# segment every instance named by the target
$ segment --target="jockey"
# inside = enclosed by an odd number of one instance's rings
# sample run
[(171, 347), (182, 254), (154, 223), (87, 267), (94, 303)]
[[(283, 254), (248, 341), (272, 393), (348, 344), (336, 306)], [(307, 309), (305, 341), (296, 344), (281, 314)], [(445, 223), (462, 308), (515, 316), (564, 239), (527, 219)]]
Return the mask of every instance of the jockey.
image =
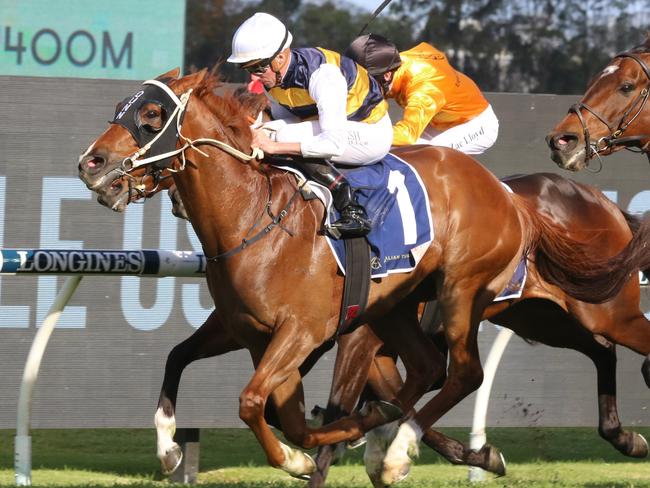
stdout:
[(403, 119), (394, 125), (393, 144), (397, 146), (412, 144), (427, 144), (450, 147), (468, 154), (481, 154), (495, 143), (498, 133), (498, 120), (491, 107), (476, 84), (467, 76), (455, 70), (449, 63), (445, 54), (426, 43), (422, 43), (409, 50), (400, 53), (394, 44), (380, 35), (370, 34), (361, 36), (354, 40), (345, 52), (345, 56), (349, 57), (365, 67), (368, 71), (382, 86), (387, 98), (394, 98), (404, 110)]
[(301, 167), (309, 177), (330, 188), (335, 208), (341, 213), (341, 218), (330, 226), (346, 237), (363, 236), (369, 232), (371, 225), (365, 210), (358, 202), (346, 178), (328, 162), (355, 166), (371, 164), (382, 159), (390, 149), (392, 130), (387, 104), (378, 83), (361, 67), (337, 53), (321, 48), (290, 48), (292, 35), (281, 21), (269, 14), (257, 12), (238, 28), (232, 40), (232, 55), (226, 60), (237, 65), (260, 78), (271, 100), (271, 110), (274, 120), (266, 124), (262, 130), (254, 130), (253, 144), (268, 154), (300, 155), (315, 162), (304, 162)]

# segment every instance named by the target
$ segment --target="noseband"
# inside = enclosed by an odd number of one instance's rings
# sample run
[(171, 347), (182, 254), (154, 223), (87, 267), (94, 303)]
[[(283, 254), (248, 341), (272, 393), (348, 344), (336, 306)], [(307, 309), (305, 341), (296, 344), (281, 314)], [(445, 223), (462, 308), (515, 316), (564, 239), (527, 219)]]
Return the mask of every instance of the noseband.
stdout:
[[(183, 119), (192, 90), (188, 90), (179, 97), (165, 84), (157, 80), (148, 80), (143, 83), (143, 89), (131, 98), (126, 106), (122, 108), (112, 122), (121, 125), (130, 131), (139, 147), (137, 151), (124, 159), (118, 171), (120, 175), (129, 177), (129, 201), (134, 191), (146, 197), (146, 191), (142, 191), (142, 182), (138, 185), (131, 185), (135, 179), (130, 173), (137, 167), (148, 166), (148, 175), (153, 177), (157, 189), (162, 178), (161, 173), (165, 168), (172, 173), (183, 171), (186, 165), (185, 151), (191, 148), (206, 157), (210, 157), (198, 148), (199, 145), (211, 145), (245, 162), (264, 159), (264, 154), (261, 149), (254, 147), (249, 155), (238, 150), (225, 142), (213, 139), (201, 138), (192, 140), (182, 134), (181, 129)], [(278, 215), (274, 215), (271, 209), (272, 201), (272, 186), (269, 174), (265, 172), (268, 190), (268, 197), (264, 210), (242, 240), (240, 245), (228, 251), (212, 256), (206, 256), (206, 261), (213, 262), (226, 259), (242, 251), (252, 244), (269, 234), (274, 228), (279, 227), (293, 237), (293, 233), (280, 224), (287, 215), (290, 207), (300, 192), (305, 182), (301, 183)], [(140, 127), (133, 127), (130, 117), (124, 117), (124, 114), (135, 113), (146, 101), (152, 101), (165, 108), (171, 113), (161, 130), (147, 140), (143, 140)], [(255, 229), (261, 227), (261, 222), (266, 214), (272, 221), (253, 235)], [(171, 168), (171, 162), (177, 157), (181, 159), (180, 169)], [(171, 149), (169, 141), (173, 141), (173, 147), (182, 144), (179, 148)], [(143, 101), (136, 105), (136, 100), (141, 97)], [(149, 97), (142, 97), (143, 93), (148, 93)], [(148, 153), (149, 157), (140, 159)]]
[[(649, 138), (650, 136), (644, 135), (621, 137), (627, 128), (636, 120), (643, 110), (648, 100), (650, 93), (650, 70), (643, 60), (634, 53), (624, 52), (613, 58), (631, 58), (638, 64), (644, 72), (648, 80), (647, 85), (641, 91), (630, 107), (624, 112), (617, 124), (611, 122), (582, 101), (570, 106), (569, 113), (576, 114), (582, 127), (585, 143), (585, 158), (587, 162), (594, 155), (598, 156), (600, 152), (620, 146), (626, 149), (638, 148), (638, 152), (645, 152), (647, 144), (641, 144), (641, 140)], [(604, 124), (610, 130), (610, 135), (602, 137), (597, 142), (591, 142), (588, 128), (581, 111), (583, 108)], [(650, 161), (650, 154), (647, 155)], [(635, 110), (634, 114), (630, 115)]]
[[(143, 203), (145, 199), (157, 193), (163, 181), (173, 177), (173, 171), (163, 175), (162, 171), (151, 170), (148, 167), (148, 170), (138, 178), (134, 176), (129, 172), (124, 172), (128, 182), (128, 200), (131, 204), (140, 201)], [(148, 177), (152, 179), (153, 183), (153, 187), (148, 190), (145, 181)]]

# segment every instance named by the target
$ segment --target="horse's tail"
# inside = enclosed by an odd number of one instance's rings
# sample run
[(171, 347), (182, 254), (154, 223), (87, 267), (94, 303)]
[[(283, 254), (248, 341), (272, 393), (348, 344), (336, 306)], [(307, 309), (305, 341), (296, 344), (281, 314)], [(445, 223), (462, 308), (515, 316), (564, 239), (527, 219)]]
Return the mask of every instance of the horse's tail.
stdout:
[[(625, 211), (621, 210), (621, 211), (633, 235), (636, 235), (641, 227), (643, 220), (640, 216), (629, 213)], [(646, 277), (650, 277), (650, 268), (643, 268), (641, 270)]]
[(592, 303), (602, 303), (616, 296), (632, 276), (637, 274), (638, 270), (650, 268), (650, 249), (648, 245), (650, 234), (650, 219), (640, 220), (632, 239), (618, 255), (608, 258), (593, 254), (593, 246), (586, 242), (576, 240), (568, 236), (565, 229), (555, 223), (548, 217), (540, 213), (527, 201), (518, 195), (514, 195), (518, 209), (523, 211), (525, 221), (528, 257), (533, 260), (542, 277), (550, 283), (558, 286), (566, 293), (579, 300)]

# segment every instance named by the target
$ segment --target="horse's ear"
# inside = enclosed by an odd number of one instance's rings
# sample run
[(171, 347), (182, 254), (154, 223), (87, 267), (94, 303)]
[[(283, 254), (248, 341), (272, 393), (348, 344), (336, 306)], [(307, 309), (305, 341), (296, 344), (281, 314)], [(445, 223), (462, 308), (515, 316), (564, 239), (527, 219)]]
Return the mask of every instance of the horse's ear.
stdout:
[(177, 79), (180, 75), (180, 69), (181, 68), (177, 67), (157, 77), (156, 80), (160, 80), (167, 79), (167, 80), (172, 79)]
[(202, 84), (206, 78), (208, 74), (208, 69), (204, 68), (196, 72), (188, 75), (187, 75), (182, 78), (184, 86), (198, 86)]

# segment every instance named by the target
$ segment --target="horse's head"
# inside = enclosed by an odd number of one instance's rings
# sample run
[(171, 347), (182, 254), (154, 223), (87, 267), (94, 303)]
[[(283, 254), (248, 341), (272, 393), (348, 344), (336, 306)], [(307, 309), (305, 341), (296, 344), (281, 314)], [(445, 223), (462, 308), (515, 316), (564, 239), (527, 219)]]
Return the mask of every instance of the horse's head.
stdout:
[[(79, 159), (79, 176), (90, 189), (98, 193), (100, 201), (117, 210), (122, 210), (132, 198), (137, 178), (132, 177), (141, 166), (151, 168), (146, 172), (157, 182), (163, 181), (159, 174), (163, 170), (172, 171), (180, 165), (179, 158), (183, 159), (188, 135), (193, 138), (218, 135), (220, 139), (231, 139), (250, 141), (250, 131), (244, 114), (254, 118), (266, 105), (266, 96), (244, 96), (241, 103), (231, 97), (219, 97), (213, 94), (219, 79), (205, 70), (179, 79), (177, 69), (144, 83), (141, 88), (118, 104), (110, 127), (94, 141)], [(188, 119), (201, 120), (202, 131), (209, 126), (213, 133), (193, 134)], [(206, 116), (212, 119), (206, 122)]]
[(126, 98), (117, 105), (115, 115), (108, 129), (96, 139), (79, 159), (79, 176), (91, 190), (106, 192), (105, 187), (112, 184), (114, 180), (140, 166), (150, 166), (157, 170), (174, 167), (178, 162), (175, 157), (181, 153), (179, 131), (185, 115), (190, 95), (195, 87), (208, 88), (203, 84), (208, 72), (204, 70), (178, 79), (179, 70), (175, 69), (153, 80), (147, 81), (132, 95)]
[(650, 110), (645, 106), (648, 100), (650, 84), (650, 37), (645, 44), (630, 51), (618, 55), (599, 73), (592, 79), (582, 100), (571, 107), (568, 114), (547, 136), (546, 140), (551, 150), (551, 158), (558, 166), (575, 172), (586, 168), (593, 157), (610, 154), (623, 148), (632, 146), (645, 149), (650, 142)]

